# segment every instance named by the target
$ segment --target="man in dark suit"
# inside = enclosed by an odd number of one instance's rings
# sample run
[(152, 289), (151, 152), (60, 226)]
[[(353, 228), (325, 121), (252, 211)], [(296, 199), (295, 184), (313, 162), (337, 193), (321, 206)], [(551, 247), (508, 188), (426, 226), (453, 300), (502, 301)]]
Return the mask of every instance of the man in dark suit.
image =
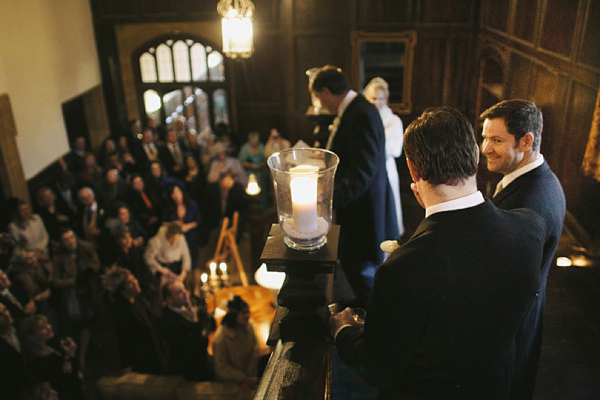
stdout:
[(185, 171), (184, 158), (184, 154), (185, 150), (179, 142), (176, 133), (173, 129), (169, 129), (167, 132), (165, 145), (159, 149), (159, 158), (169, 175), (180, 179), (184, 178)]
[(377, 109), (361, 95), (350, 89), (347, 78), (339, 68), (327, 66), (321, 69), (310, 83), (310, 90), (320, 101), (322, 106), (331, 112), (337, 114), (326, 148), (337, 154), (340, 159), (335, 176), (333, 204), (336, 214), (336, 221), (341, 227), (339, 242), (339, 259), (359, 304), (363, 306), (367, 304), (376, 268), (383, 260), (383, 253), (380, 248), (380, 243), (388, 239), (395, 239), (398, 235), (398, 230), (392, 194), (388, 181), (385, 165), (385, 131)]
[(94, 244), (97, 249), (104, 240), (104, 224), (107, 214), (104, 208), (97, 201), (94, 191), (89, 187), (83, 187), (78, 192), (78, 198), (81, 206), (78, 214), (76, 226), (77, 228), (77, 233), (84, 239)]
[(13, 320), (11, 314), (3, 304), (0, 304), (0, 392), (3, 398), (10, 399), (20, 399), (23, 392), (28, 387), (26, 368), (20, 342), (15, 328), (13, 325)]
[(532, 399), (541, 349), (543, 308), (544, 309), (547, 276), (561, 235), (566, 207), (565, 196), (558, 178), (550, 169), (540, 152), (541, 135), (543, 126), (542, 113), (533, 103), (521, 100), (509, 100), (498, 103), (482, 113), (483, 127), (483, 141), (481, 149), (487, 160), (488, 169), (493, 172), (499, 172), (504, 174), (491, 201), (501, 209), (529, 208), (534, 210), (544, 217), (547, 227), (541, 270), (542, 280), (539, 293), (530, 306), (517, 336), (515, 374), (511, 388), (511, 399)]
[(17, 322), (17, 326), (27, 316), (36, 313), (36, 306), (34, 301), (32, 300), (25, 304), (21, 303), (15, 295), (10, 291), (11, 283), (10, 279), (4, 271), (0, 270), (0, 303), (7, 309)]
[(544, 220), (532, 210), (506, 211), (498, 209), (477, 190), (476, 173), (479, 153), (471, 124), (462, 114), (452, 108), (439, 108), (426, 111), (406, 128), (404, 145), (409, 171), (414, 182), (411, 186), (419, 203), (426, 208), (426, 216), (408, 242), (396, 249), (378, 270), (364, 326), (353, 319), (352, 310), (348, 308), (331, 318), (331, 328), (340, 357), (370, 383), (380, 388), (379, 399), (507, 399), (511, 369), (510, 357), (515, 336), (528, 303), (536, 296), (540, 280), (539, 266), (545, 231)]
[(190, 294), (179, 281), (170, 281), (163, 286), (162, 293), (165, 303), (161, 318), (161, 329), (169, 350), (169, 371), (173, 374), (182, 376), (187, 379), (199, 381), (214, 380), (214, 372), (210, 365), (207, 354), (208, 336), (210, 328), (209, 319), (206, 314), (191, 304)]

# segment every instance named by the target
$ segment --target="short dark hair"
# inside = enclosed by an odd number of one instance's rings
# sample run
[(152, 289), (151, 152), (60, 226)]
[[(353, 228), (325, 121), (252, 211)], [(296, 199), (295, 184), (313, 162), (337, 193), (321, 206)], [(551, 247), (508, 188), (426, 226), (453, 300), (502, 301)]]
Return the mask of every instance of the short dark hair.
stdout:
[(543, 117), (541, 112), (534, 103), (519, 99), (513, 99), (511, 100), (505, 100), (498, 103), (484, 111), (480, 116), (481, 120), (489, 119), (502, 118), (506, 125), (508, 132), (515, 137), (517, 143), (526, 133), (531, 132), (534, 138), (533, 147), (533, 151), (539, 151), (541, 144), (541, 138), (543, 127)]
[(239, 313), (246, 309), (250, 309), (248, 303), (244, 301), (241, 297), (236, 295), (233, 299), (228, 302), (227, 306), (228, 312), (223, 318), (222, 323), (223, 324), (231, 328), (235, 328), (237, 325), (237, 317)]
[(172, 238), (176, 235), (181, 234), (183, 233), (181, 225), (173, 223), (171, 224), (166, 225), (165, 232), (165, 237), (168, 239)]
[(326, 65), (319, 70), (309, 84), (309, 91), (320, 92), (326, 87), (333, 95), (340, 95), (344, 94), (350, 90), (350, 86), (347, 78), (341, 69), (330, 65)]
[(176, 282), (173, 280), (171, 281), (169, 281), (165, 282), (161, 288), (161, 294), (163, 301), (167, 301), (166, 300), (171, 294), (171, 286)]
[(477, 174), (478, 150), (472, 125), (464, 115), (452, 107), (440, 107), (426, 110), (407, 127), (404, 138), (404, 145), (405, 153), (415, 167), (420, 178), (434, 185), (444, 184), (455, 185), (467, 178)]

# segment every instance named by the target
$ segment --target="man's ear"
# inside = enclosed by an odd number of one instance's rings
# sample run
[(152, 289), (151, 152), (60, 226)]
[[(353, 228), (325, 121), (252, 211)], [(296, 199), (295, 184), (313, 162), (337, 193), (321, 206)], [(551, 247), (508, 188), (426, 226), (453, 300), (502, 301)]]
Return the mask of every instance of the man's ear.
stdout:
[(416, 168), (412, 161), (407, 157), (408, 158), (406, 158), (409, 171), (413, 182), (417, 182), (420, 178)]
[(519, 139), (519, 150), (523, 152), (529, 151), (533, 149), (533, 145), (534, 139), (533, 135), (531, 132), (527, 132), (524, 136)]

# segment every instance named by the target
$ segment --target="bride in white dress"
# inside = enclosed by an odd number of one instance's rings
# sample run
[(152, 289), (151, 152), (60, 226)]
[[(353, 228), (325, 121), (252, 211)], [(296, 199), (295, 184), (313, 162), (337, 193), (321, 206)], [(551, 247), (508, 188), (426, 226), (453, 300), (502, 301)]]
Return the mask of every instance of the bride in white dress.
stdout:
[(363, 92), (366, 99), (376, 106), (380, 114), (385, 129), (386, 141), (386, 167), (388, 178), (393, 194), (400, 237), (404, 234), (404, 230), (400, 193), (400, 184), (398, 172), (395, 159), (401, 155), (403, 144), (403, 124), (400, 118), (394, 114), (388, 105), (389, 91), (387, 82), (382, 77), (375, 77), (368, 83)]

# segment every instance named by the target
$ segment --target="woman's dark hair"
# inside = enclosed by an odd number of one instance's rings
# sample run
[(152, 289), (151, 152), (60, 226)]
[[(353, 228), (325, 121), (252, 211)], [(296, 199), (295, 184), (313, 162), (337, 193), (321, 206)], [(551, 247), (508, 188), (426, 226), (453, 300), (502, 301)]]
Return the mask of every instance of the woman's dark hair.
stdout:
[(183, 202), (186, 208), (189, 207), (190, 202), (188, 193), (182, 186), (174, 183), (171, 183), (166, 186), (164, 191), (165, 201), (165, 206), (168, 212), (176, 214), (177, 210), (177, 206), (172, 198), (172, 194), (175, 187), (179, 188), (181, 190), (183, 198)]
[(19, 214), (19, 207), (24, 204), (28, 203), (24, 200), (20, 198), (16, 197), (11, 197), (8, 201), (9, 208), (11, 220), (14, 221), (21, 221), (21, 218)]
[(234, 298), (228, 302), (227, 307), (228, 311), (226, 315), (223, 317), (222, 324), (230, 328), (234, 328), (238, 326), (237, 320), (238, 314), (244, 310), (249, 308), (248, 303), (243, 300), (240, 296), (234, 296)]

